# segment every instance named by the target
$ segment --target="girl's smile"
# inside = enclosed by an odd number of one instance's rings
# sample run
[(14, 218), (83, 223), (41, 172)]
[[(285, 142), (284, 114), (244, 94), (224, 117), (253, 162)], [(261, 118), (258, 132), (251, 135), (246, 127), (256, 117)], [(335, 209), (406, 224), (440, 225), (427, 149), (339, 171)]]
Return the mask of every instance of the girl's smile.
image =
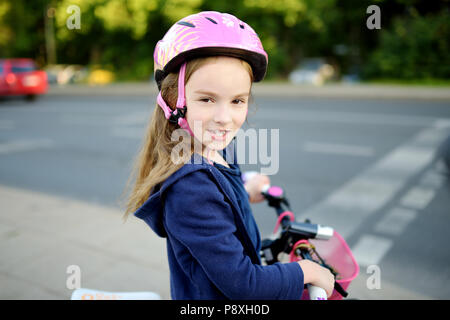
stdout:
[(231, 130), (207, 130), (207, 131), (211, 136), (213, 140), (224, 141), (226, 141), (227, 134), (231, 132)]

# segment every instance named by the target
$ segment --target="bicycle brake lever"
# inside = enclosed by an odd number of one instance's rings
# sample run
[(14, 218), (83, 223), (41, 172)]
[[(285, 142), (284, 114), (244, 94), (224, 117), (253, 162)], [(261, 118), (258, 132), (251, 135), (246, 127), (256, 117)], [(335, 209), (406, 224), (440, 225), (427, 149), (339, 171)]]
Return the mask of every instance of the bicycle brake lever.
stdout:
[(334, 288), (340, 295), (344, 297), (344, 298), (348, 296), (348, 291), (347, 293), (339, 283), (335, 281)]

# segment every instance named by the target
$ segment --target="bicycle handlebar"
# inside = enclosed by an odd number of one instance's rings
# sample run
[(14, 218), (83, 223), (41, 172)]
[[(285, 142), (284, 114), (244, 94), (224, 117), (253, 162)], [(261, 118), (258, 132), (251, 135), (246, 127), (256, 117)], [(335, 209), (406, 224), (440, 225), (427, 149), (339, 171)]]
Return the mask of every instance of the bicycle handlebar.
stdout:
[[(281, 218), (280, 224), (283, 228), (280, 236), (274, 240), (267, 239), (263, 241), (261, 250), (265, 259), (268, 264), (272, 264), (278, 261), (277, 257), (279, 253), (284, 252), (288, 253), (292, 248), (292, 244), (299, 240), (317, 239), (324, 240), (328, 240), (334, 235), (334, 229), (330, 227), (310, 223), (308, 220), (303, 223), (290, 220), (287, 214)], [(275, 186), (265, 185), (261, 193), (265, 197), (268, 202), (269, 206), (274, 207), (279, 217), (288, 211), (293, 218), (293, 215), (290, 211), (289, 202), (284, 196), (282, 188)], [(327, 295), (324, 289), (311, 285), (307, 285), (308, 290), (311, 300), (327, 300)], [(340, 285), (339, 283), (335, 282), (335, 288), (342, 296), (346, 297), (347, 293)], [(301, 255), (303, 259), (309, 259), (314, 261), (307, 251), (301, 250)], [(325, 265), (326, 267), (330, 268), (329, 266)]]
[[(291, 234), (299, 237), (305, 239), (310, 239), (329, 240), (333, 236), (334, 230), (333, 228), (327, 226), (323, 226), (319, 224), (314, 224), (307, 222), (302, 223), (293, 221), (290, 221), (287, 216), (281, 219), (280, 223), (284, 231), (285, 230), (289, 229)], [(278, 217), (282, 214), (287, 211), (283, 206), (284, 205), (289, 209), (289, 204), (286, 198), (284, 198), (283, 190), (279, 187), (275, 186), (265, 185), (262, 190), (262, 194), (268, 201), (270, 206), (275, 207)]]

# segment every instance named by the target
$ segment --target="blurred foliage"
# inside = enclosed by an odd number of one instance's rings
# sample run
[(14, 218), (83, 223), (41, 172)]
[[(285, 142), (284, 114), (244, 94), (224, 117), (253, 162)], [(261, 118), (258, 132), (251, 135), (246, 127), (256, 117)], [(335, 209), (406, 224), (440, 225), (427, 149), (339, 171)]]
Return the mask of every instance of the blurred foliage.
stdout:
[(448, 10), (444, 10), (434, 15), (420, 16), (416, 9), (411, 8), (409, 16), (405, 17), (399, 17), (394, 20), (392, 28), (381, 35), (379, 46), (370, 57), (363, 75), (367, 78), (393, 78), (410, 80), (411, 79), (430, 79), (435, 78), (446, 79), (450, 79), (450, 58), (449, 51), (450, 27), (449, 29), (450, 14)]
[[(54, 38), (54, 50), (57, 64), (75, 64), (91, 66), (107, 66), (119, 80), (148, 80), (153, 71), (153, 51), (157, 42), (176, 21), (187, 15), (204, 10), (212, 10), (231, 13), (250, 24), (259, 35), (269, 56), (268, 79), (285, 79), (304, 57), (324, 57), (342, 73), (357, 73), (367, 79), (382, 78), (416, 79), (431, 78), (449, 79), (449, 0), (239, 0), (31, 0), (0, 0), (0, 57), (32, 57), (43, 67), (51, 60), (49, 38)], [(367, 6), (377, 4), (381, 10), (381, 30), (369, 30), (366, 26)], [(69, 29), (66, 24), (72, 13), (67, 8), (73, 4), (80, 8), (81, 20), (80, 29)]]

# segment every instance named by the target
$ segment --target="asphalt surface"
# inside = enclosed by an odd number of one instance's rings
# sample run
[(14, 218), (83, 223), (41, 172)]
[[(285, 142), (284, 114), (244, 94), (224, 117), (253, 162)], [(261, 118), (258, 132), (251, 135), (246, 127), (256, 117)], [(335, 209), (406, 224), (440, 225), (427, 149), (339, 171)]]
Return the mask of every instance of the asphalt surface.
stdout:
[[(394, 90), (376, 91), (376, 97), (366, 88), (352, 95), (352, 88), (333, 89), (321, 93), (317, 89), (285, 90), (291, 94), (280, 95), (278, 91), (255, 89), (255, 101), (249, 112), (249, 122), (244, 129), (257, 128), (259, 134), (266, 135), (270, 145), (269, 151), (261, 150), (262, 136), (258, 138), (259, 164), (241, 163), (242, 170), (272, 170), (271, 183), (284, 187), (298, 221), (308, 217), (313, 221), (335, 227), (345, 238), (360, 264), (360, 275), (353, 285), (356, 298), (371, 299), (397, 298), (404, 299), (449, 299), (450, 254), (446, 246), (449, 242), (450, 184), (442, 175), (439, 163), (433, 163), (433, 154), (442, 140), (450, 134), (450, 101), (443, 90), (439, 90), (439, 99), (434, 99), (432, 90), (421, 89), (414, 93), (414, 88), (398, 92)], [(154, 90), (132, 90), (121, 87), (123, 91), (103, 89), (99, 90), (76, 88), (53, 89), (51, 93), (30, 103), (19, 97), (0, 100), (0, 185), (21, 190), (30, 190), (57, 197), (69, 198), (88, 204), (115, 208), (129, 174), (133, 159), (139, 146), (156, 97)], [(274, 212), (264, 204), (251, 205), (262, 235), (270, 235), (275, 221)], [(380, 288), (369, 290), (367, 285), (374, 271), (370, 266), (379, 267)]]

